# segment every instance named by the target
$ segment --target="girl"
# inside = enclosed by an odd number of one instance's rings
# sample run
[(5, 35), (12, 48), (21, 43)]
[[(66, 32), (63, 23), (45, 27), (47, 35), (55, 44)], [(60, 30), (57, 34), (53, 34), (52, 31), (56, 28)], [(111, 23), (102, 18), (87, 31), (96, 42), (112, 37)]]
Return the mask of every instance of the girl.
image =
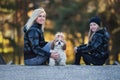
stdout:
[(101, 28), (100, 25), (100, 18), (96, 16), (94, 17), (92, 17), (89, 21), (89, 27), (90, 25), (89, 33), (88, 38), (89, 36), (88, 44), (81, 45), (77, 47), (74, 48), (75, 54), (75, 60), (74, 64), (79, 65), (80, 63), (80, 59), (82, 55), (84, 61), (86, 65), (91, 65), (89, 64), (96, 65), (103, 65), (108, 57), (109, 55), (109, 48), (108, 50), (109, 44), (108, 46), (109, 40), (109, 35), (105, 28)]

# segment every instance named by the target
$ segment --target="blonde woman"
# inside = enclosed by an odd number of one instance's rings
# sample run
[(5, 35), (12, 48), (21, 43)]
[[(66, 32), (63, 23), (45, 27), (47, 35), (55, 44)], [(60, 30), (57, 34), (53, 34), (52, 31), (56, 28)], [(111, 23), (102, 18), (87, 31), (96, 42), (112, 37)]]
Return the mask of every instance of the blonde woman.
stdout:
[(28, 21), (27, 22), (24, 27), (24, 34), (25, 32), (24, 37), (24, 64), (27, 65), (41, 65), (46, 63), (49, 59), (49, 57), (51, 57), (55, 59), (58, 59), (59, 57), (59, 55), (54, 52), (55, 53), (50, 53), (50, 48), (51, 44), (50, 42), (46, 42), (44, 39), (44, 34), (43, 36), (44, 30), (46, 17), (46, 13), (44, 9), (42, 8), (37, 8), (39, 9), (35, 9), (32, 14)]
[(108, 50), (109, 44), (108, 45), (109, 41), (109, 35), (106, 29), (104, 28), (99, 27), (101, 26), (100, 24), (101, 22), (99, 17), (97, 16), (94, 17), (92, 17), (89, 21), (89, 27), (90, 25), (89, 33), (88, 38), (89, 36), (89, 40), (88, 44), (81, 45), (77, 47), (74, 48), (75, 54), (75, 60), (74, 64), (76, 65), (80, 65), (80, 58), (83, 57), (83, 59), (86, 65), (92, 65), (90, 64), (95, 65), (103, 65), (108, 57), (109, 55), (109, 48)]

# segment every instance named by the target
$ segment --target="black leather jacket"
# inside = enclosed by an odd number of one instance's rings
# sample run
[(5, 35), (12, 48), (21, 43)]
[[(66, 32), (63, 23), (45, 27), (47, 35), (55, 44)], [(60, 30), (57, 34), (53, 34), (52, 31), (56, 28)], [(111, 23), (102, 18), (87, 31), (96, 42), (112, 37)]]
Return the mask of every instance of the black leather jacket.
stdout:
[(85, 52), (89, 53), (94, 57), (99, 59), (100, 58), (108, 58), (109, 52), (109, 40), (110, 36), (106, 29), (104, 28), (100, 30), (95, 33), (92, 38), (90, 42), (86, 45), (82, 45), (78, 47), (77, 51), (80, 52)]
[(24, 59), (28, 59), (38, 56), (36, 55), (44, 56), (48, 56), (49, 58), (50, 54), (50, 53), (47, 52), (42, 49), (43, 46), (44, 48), (44, 44), (45, 46), (47, 42), (45, 42), (43, 33), (41, 29), (41, 25), (36, 23), (34, 23), (30, 28), (29, 30), (26, 30), (26, 25), (24, 28), (24, 34), (25, 32), (24, 37)]

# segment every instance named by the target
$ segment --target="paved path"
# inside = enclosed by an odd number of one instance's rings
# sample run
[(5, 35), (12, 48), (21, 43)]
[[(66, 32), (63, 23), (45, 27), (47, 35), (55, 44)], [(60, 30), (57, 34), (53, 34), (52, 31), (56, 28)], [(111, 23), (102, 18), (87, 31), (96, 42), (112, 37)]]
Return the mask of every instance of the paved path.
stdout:
[(15, 65), (0, 65), (0, 80), (120, 80), (120, 66), (118, 65), (114, 65), (98, 66), (83, 66), (85, 65), (79, 66), (75, 65), (59, 66), (31, 66)]

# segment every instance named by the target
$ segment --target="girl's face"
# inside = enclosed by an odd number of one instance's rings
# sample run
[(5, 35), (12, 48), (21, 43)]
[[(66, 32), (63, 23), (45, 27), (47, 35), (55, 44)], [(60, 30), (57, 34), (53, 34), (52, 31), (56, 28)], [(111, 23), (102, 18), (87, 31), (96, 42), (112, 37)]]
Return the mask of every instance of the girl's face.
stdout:
[(46, 17), (45, 13), (39, 13), (41, 14), (37, 17), (36, 22), (39, 24), (44, 24), (45, 22)]
[(96, 32), (98, 30), (99, 26), (99, 25), (94, 22), (91, 22), (90, 25), (90, 29), (92, 32)]

